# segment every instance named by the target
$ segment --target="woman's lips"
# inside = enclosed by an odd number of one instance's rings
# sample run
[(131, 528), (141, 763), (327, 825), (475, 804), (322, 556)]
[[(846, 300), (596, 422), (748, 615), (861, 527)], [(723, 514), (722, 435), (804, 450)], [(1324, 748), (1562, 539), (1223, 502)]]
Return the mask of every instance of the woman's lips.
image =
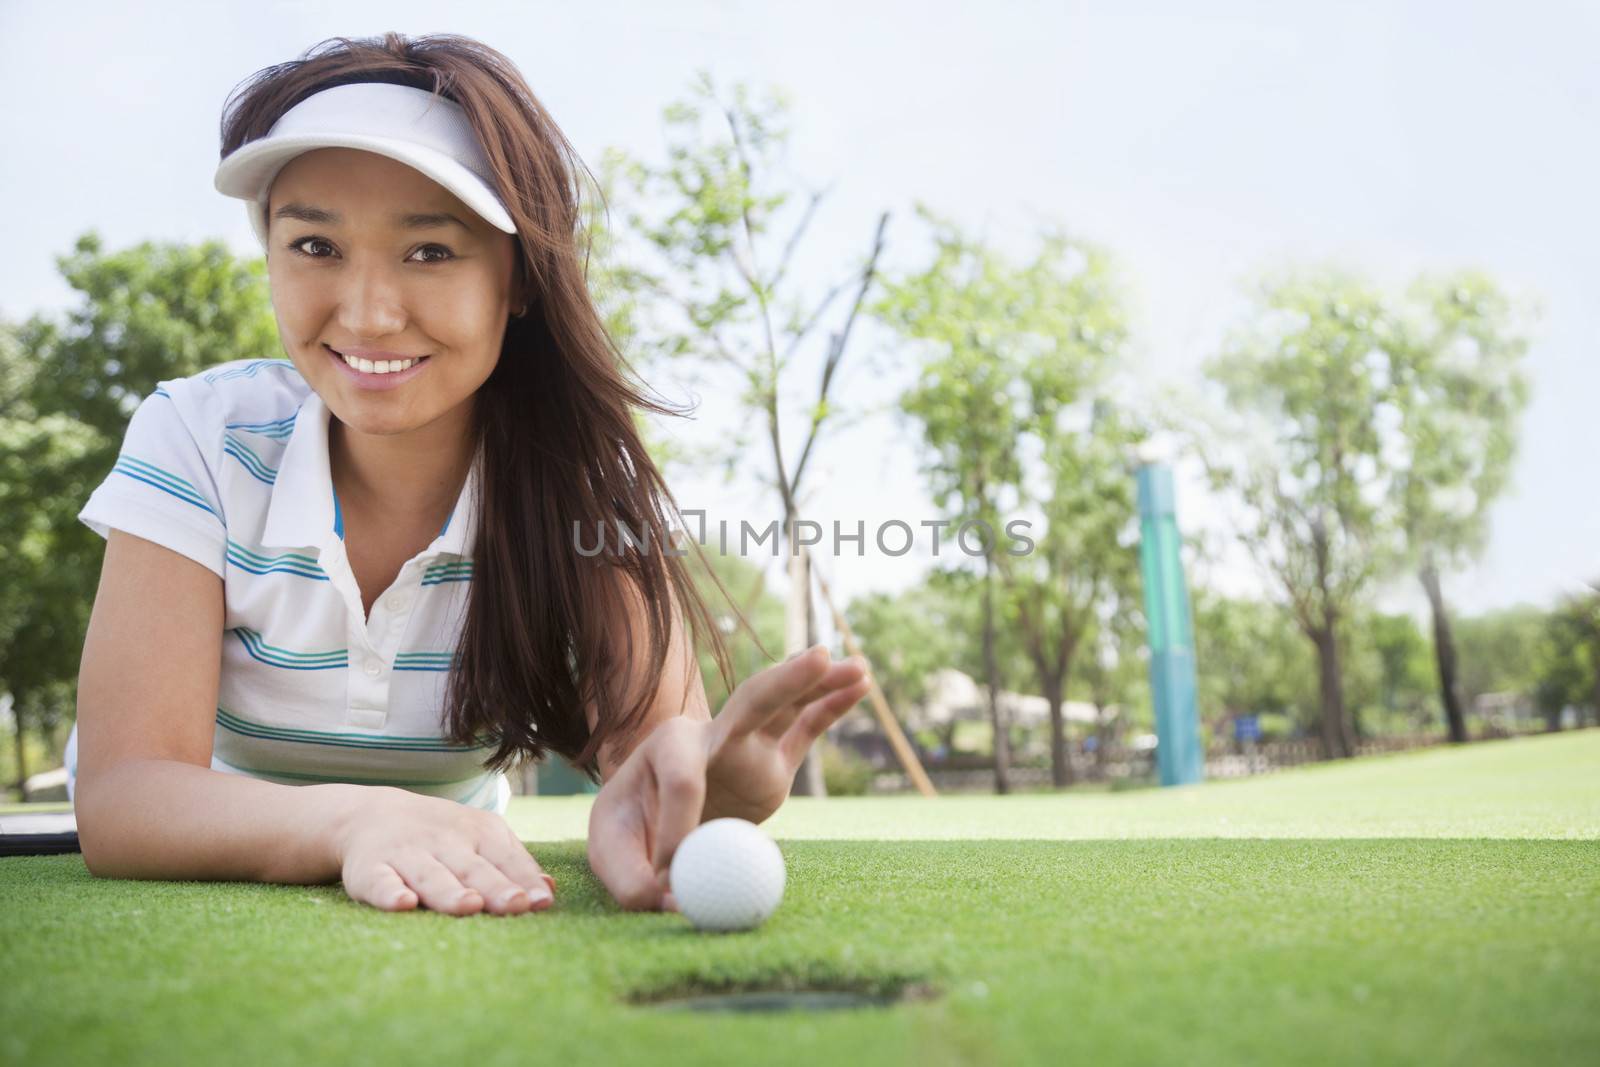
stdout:
[(431, 357), (421, 357), (409, 368), (403, 371), (384, 373), (370, 373), (361, 371), (345, 362), (344, 358), (330, 347), (323, 345), (325, 349), (340, 371), (359, 387), (367, 390), (380, 391), (392, 389), (407, 382), (422, 372), (431, 361)]

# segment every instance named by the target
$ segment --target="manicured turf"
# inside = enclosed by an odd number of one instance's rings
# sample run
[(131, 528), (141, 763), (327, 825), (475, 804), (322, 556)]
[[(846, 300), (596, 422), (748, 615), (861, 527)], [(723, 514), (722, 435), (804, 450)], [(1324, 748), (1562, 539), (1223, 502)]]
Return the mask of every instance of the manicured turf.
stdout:
[[(768, 825), (786, 854), (790, 884), (781, 910), (758, 932), (699, 936), (678, 915), (622, 915), (587, 870), (582, 839), (589, 798), (518, 798), (511, 819), (561, 885), (555, 910), (512, 918), (381, 912), (349, 901), (339, 886), (132, 882), (89, 877), (77, 855), (0, 859), (0, 1062), (412, 1063), (815, 1064), (1374, 1062), (1531, 1063), (1587, 1061), (1600, 1041), (1600, 731), (1400, 755), (1183, 789), (1075, 796), (793, 799)], [(889, 987), (901, 981), (934, 995), (887, 1008), (809, 1014), (709, 1015), (630, 1006), (628, 996), (727, 986)]]

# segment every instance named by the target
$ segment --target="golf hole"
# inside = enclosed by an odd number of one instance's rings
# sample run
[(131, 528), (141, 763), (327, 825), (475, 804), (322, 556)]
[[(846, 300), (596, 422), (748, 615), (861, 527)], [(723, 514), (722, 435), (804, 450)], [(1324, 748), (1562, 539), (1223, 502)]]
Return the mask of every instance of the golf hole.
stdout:
[(892, 1007), (898, 1003), (933, 999), (939, 995), (934, 986), (924, 982), (896, 980), (869, 984), (791, 986), (771, 983), (717, 988), (680, 984), (669, 989), (635, 994), (629, 999), (636, 1006), (667, 1011), (721, 1012), (811, 1012)]

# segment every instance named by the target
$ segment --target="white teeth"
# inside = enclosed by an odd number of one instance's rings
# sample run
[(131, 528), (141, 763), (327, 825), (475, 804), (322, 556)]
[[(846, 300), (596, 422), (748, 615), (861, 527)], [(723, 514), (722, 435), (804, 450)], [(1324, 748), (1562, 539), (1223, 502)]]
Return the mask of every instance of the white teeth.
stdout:
[(419, 361), (415, 359), (380, 361), (375, 362), (370, 360), (353, 358), (346, 355), (340, 355), (346, 364), (365, 373), (391, 373), (406, 370)]

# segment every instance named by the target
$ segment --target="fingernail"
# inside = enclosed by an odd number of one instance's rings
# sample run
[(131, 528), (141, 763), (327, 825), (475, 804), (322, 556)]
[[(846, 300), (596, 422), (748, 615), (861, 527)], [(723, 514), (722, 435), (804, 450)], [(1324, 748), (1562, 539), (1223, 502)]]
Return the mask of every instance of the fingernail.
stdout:
[(550, 891), (541, 889), (537, 889), (528, 891), (528, 897), (531, 904), (536, 905), (553, 901), (553, 897)]
[(498, 901), (499, 906), (504, 907), (513, 907), (525, 902), (529, 899), (526, 892), (519, 888), (505, 892), (501, 895)]

